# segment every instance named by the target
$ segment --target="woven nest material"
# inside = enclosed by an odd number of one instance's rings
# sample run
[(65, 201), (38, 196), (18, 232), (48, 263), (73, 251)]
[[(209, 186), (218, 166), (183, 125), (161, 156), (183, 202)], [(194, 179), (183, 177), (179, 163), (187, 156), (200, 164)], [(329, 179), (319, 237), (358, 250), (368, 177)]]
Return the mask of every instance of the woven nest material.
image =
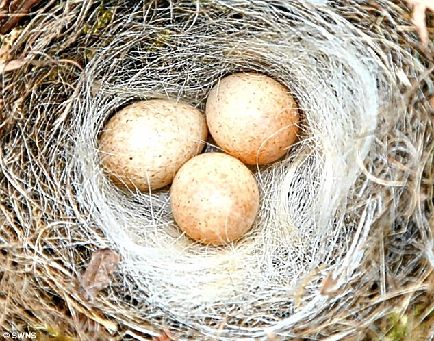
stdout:
[[(269, 339), (305, 337), (318, 340), (330, 335), (335, 339), (357, 335), (394, 309), (404, 309), (429, 287), (426, 281), (434, 264), (430, 215), (432, 211), (434, 134), (432, 112), (428, 100), (434, 91), (430, 53), (419, 49), (417, 36), (411, 30), (408, 11), (403, 4), (387, 1), (260, 1), (231, 0), (221, 1), (69, 2), (41, 7), (22, 31), (11, 53), (27, 62), (21, 69), (3, 75), (0, 178), (1, 204), (0, 255), (4, 268), (0, 276), (1, 327), (6, 330), (63, 330), (64, 334), (84, 339), (108, 338), (139, 339), (157, 335), (166, 328), (174, 339)], [(153, 193), (125, 193), (114, 187), (101, 170), (97, 139), (104, 123), (112, 114), (134, 100), (157, 98), (177, 98), (203, 109), (207, 94), (222, 76), (241, 71), (265, 73), (286, 85), (297, 99), (302, 115), (300, 140), (283, 159), (271, 165), (253, 169), (261, 190), (261, 208), (253, 229), (240, 241), (227, 247), (211, 247), (192, 242), (178, 230), (172, 218), (167, 189)], [(120, 264), (108, 288), (90, 292), (81, 279), (93, 252), (107, 247), (120, 255)]]

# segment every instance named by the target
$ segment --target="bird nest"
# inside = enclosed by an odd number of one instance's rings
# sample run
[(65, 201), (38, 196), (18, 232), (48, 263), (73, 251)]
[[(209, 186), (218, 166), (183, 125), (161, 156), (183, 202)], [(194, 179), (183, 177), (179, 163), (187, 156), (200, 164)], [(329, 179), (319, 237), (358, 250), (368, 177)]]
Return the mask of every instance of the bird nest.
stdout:
[[(13, 45), (11, 54), (22, 61), (21, 68), (5, 74), (2, 106), (0, 180), (1, 202), (0, 257), (5, 267), (1, 275), (2, 328), (8, 331), (39, 331), (40, 335), (62, 333), (82, 339), (144, 339), (150, 336), (183, 339), (321, 338), (332, 335), (337, 339), (357, 334), (397, 307), (403, 311), (424, 290), (434, 261), (430, 215), (432, 210), (434, 129), (429, 98), (434, 91), (429, 52), (419, 49), (417, 37), (409, 28), (409, 13), (403, 4), (386, 1), (250, 1), (244, 0), (186, 1), (96, 1), (55, 3), (38, 8)], [(260, 210), (253, 229), (238, 242), (217, 248), (193, 242), (181, 233), (174, 222), (170, 209), (168, 190), (145, 193), (120, 191), (106, 178), (99, 161), (98, 137), (109, 116), (132, 101), (154, 98), (181, 99), (203, 110), (208, 92), (222, 76), (237, 72), (256, 72), (269, 75), (288, 87), (297, 100), (301, 115), (300, 138), (283, 159), (273, 164), (253, 168), (261, 193)], [(215, 150), (210, 142), (206, 151)]]

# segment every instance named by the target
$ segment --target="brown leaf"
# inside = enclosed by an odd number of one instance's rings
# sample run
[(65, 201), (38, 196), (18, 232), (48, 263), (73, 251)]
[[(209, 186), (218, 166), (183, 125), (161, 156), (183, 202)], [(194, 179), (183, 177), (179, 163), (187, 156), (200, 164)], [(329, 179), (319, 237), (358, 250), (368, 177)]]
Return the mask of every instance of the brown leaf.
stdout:
[(0, 59), (0, 74), (18, 69), (20, 68), (27, 63), (25, 60), (12, 60), (7, 62), (5, 61), (1, 61)]
[(172, 336), (170, 334), (169, 330), (165, 329), (159, 336), (153, 338), (152, 341), (169, 341), (173, 340)]
[(332, 273), (329, 273), (326, 278), (322, 281), (322, 285), (320, 291), (321, 295), (327, 295), (329, 296), (335, 294), (337, 291), (336, 285), (337, 283), (337, 279), (335, 279)]
[(94, 252), (85, 272), (82, 276), (80, 281), (81, 289), (85, 291), (88, 299), (93, 299), (98, 292), (108, 286), (111, 281), (111, 275), (116, 269), (120, 261), (120, 256), (115, 251), (108, 249), (101, 249)]

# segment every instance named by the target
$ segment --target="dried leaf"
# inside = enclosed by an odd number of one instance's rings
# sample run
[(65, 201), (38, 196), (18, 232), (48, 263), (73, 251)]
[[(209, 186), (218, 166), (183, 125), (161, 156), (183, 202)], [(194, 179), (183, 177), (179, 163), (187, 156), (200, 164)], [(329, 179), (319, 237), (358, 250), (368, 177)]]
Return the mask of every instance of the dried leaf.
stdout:
[(108, 249), (102, 249), (94, 252), (86, 270), (82, 276), (80, 282), (81, 287), (85, 292), (88, 298), (89, 299), (93, 299), (98, 292), (108, 286), (111, 281), (111, 276), (117, 267), (120, 261), (120, 256), (115, 251)]
[(153, 341), (169, 341), (173, 340), (172, 336), (170, 334), (169, 329), (168, 331), (167, 329), (163, 331), (161, 335), (158, 336), (153, 338)]
[(25, 60), (12, 60), (7, 62), (5, 61), (0, 61), (0, 74), (18, 69), (20, 68), (27, 63)]
[(426, 47), (428, 43), (428, 33), (426, 25), (426, 11), (429, 10), (434, 11), (434, 0), (407, 0), (408, 5), (412, 8), (412, 21), (415, 26), (420, 38), (422, 46)]
[(308, 274), (300, 279), (297, 283), (295, 287), (294, 296), (294, 300), (296, 308), (300, 308), (301, 306), (303, 297), (305, 293), (305, 288), (315, 277), (323, 267), (324, 266), (320, 266), (319, 268), (312, 269)]
[(322, 281), (322, 285), (320, 291), (321, 295), (327, 295), (329, 296), (335, 294), (337, 291), (336, 284), (337, 286), (337, 279), (335, 279), (332, 273), (329, 273), (326, 278)]

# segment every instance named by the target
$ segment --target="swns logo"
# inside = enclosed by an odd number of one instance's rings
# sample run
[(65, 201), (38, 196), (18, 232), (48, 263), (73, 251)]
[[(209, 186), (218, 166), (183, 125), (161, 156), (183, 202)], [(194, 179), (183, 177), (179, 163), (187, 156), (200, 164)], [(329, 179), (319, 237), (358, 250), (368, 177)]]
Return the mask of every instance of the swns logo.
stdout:
[(3, 332), (2, 334), (3, 338), (7, 340), (7, 339), (22, 340), (26, 340), (30, 339), (31, 340), (36, 339), (36, 333), (34, 332), (22, 332), (15, 331), (11, 332)]

